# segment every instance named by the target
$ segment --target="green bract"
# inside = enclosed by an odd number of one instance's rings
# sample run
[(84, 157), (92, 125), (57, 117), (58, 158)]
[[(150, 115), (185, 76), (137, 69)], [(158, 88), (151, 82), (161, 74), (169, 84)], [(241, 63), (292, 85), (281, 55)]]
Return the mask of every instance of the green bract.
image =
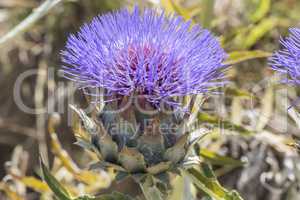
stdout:
[[(117, 171), (116, 179), (120, 181), (124, 178), (131, 176), (141, 187), (144, 193), (153, 193), (148, 191), (149, 187), (156, 191), (157, 195), (167, 196), (171, 189), (169, 177), (170, 174), (178, 174), (183, 167), (200, 162), (197, 156), (190, 156), (191, 148), (204, 134), (195, 134), (191, 135), (187, 128), (187, 123), (190, 119), (188, 112), (179, 109), (175, 109), (168, 112), (164, 112), (153, 108), (152, 112), (145, 111), (130, 103), (126, 108), (116, 113), (116, 111), (120, 106), (118, 101), (107, 103), (101, 111), (93, 112), (92, 117), (88, 116), (82, 109), (72, 106), (71, 107), (77, 114), (81, 120), (84, 131), (81, 129), (75, 129), (75, 135), (77, 139), (77, 144), (87, 150), (93, 151), (98, 157), (99, 161), (91, 164), (90, 169), (102, 168), (100, 169), (112, 168)], [(150, 104), (145, 107), (151, 107)]]
[(114, 109), (117, 109), (117, 102), (111, 102), (106, 104), (103, 110), (96, 113), (94, 117), (90, 117), (81, 109), (71, 105), (71, 108), (80, 116), (85, 132), (80, 134), (76, 134), (77, 144), (86, 149), (91, 150), (97, 154), (99, 158), (99, 162), (92, 165), (91, 168), (102, 167), (102, 168), (111, 167), (123, 174), (150, 174), (155, 175), (170, 171), (175, 171), (187, 161), (189, 156), (188, 152), (191, 147), (201, 136), (201, 134), (191, 137), (186, 128), (186, 123), (189, 116), (186, 111), (177, 110), (167, 113), (160, 111), (151, 114), (141, 111), (132, 105), (120, 112), (115, 112)]

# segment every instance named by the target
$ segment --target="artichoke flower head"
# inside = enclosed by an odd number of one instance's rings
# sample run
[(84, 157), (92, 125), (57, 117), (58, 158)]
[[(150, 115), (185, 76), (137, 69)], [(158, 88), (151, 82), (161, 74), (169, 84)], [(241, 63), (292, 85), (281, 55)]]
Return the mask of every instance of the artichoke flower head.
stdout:
[[(224, 84), (224, 76), (222, 72), (227, 66), (221, 63), (226, 59), (226, 54), (215, 37), (207, 30), (195, 25), (191, 27), (191, 22), (186, 22), (179, 16), (162, 13), (158, 14), (157, 10), (149, 9), (142, 11), (135, 7), (132, 13), (126, 9), (96, 17), (89, 23), (82, 26), (78, 33), (70, 35), (65, 48), (62, 52), (62, 60), (64, 64), (62, 68), (65, 77), (75, 82), (88, 96), (97, 98), (101, 96), (104, 106), (91, 116), (79, 108), (72, 106), (82, 120), (87, 136), (78, 136), (78, 144), (96, 153), (99, 158), (99, 162), (91, 167), (113, 167), (118, 173), (140, 177), (151, 174), (157, 176), (167, 172), (175, 171), (187, 160), (189, 150), (194, 143), (186, 126), (191, 114), (191, 106), (185, 104), (186, 98), (195, 103), (198, 95), (205, 95), (212, 89)], [(98, 94), (95, 90), (100, 89), (102, 93)], [(98, 101), (92, 101), (97, 105)]]

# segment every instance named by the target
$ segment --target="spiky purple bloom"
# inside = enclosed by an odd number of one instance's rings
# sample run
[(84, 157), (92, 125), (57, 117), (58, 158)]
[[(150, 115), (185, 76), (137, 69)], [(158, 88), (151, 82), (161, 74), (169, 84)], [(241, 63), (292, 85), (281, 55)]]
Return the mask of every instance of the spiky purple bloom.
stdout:
[(137, 7), (132, 13), (125, 9), (115, 12), (95, 17), (91, 23), (83, 25), (80, 30), (76, 35), (72, 34), (68, 39), (65, 50), (62, 53), (62, 59), (65, 64), (63, 68), (66, 77), (75, 81), (83, 88), (104, 88), (107, 95), (117, 94), (124, 96), (129, 96), (133, 94), (145, 95), (147, 100), (152, 103), (157, 104), (163, 101), (170, 102), (171, 97), (205, 93), (211, 88), (217, 87), (223, 84), (223, 75), (222, 71), (226, 66), (221, 63), (226, 59), (226, 54), (215, 37), (209, 31), (196, 26), (191, 27), (191, 22), (185, 22), (181, 17), (175, 16), (168, 16), (164, 13), (160, 14), (156, 14), (155, 10), (147, 9), (141, 14)]
[(294, 85), (300, 85), (300, 29), (298, 28), (290, 28), (289, 30), (290, 34), (288, 37), (284, 38), (281, 39), (280, 42), (283, 47), (281, 50), (275, 52), (271, 58), (270, 59), (270, 64), (273, 69), (277, 71), (281, 74), (286, 75), (287, 78), (283, 80), (285, 81), (283, 82)]

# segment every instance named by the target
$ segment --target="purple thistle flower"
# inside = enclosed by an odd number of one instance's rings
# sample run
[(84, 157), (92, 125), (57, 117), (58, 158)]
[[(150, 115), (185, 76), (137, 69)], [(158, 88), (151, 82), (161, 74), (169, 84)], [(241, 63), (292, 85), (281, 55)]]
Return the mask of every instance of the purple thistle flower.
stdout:
[(81, 88), (104, 88), (107, 96), (114, 95), (129, 96), (133, 94), (144, 95), (148, 101), (154, 104), (160, 104), (162, 101), (171, 103), (171, 98), (175, 96), (181, 96), (204, 93), (208, 92), (211, 88), (215, 88), (224, 84), (222, 70), (227, 66), (221, 63), (228, 57), (217, 40), (209, 31), (196, 26), (191, 27), (191, 22), (185, 22), (181, 17), (175, 16), (168, 16), (164, 13), (160, 14), (156, 14), (155, 10), (147, 9), (142, 15), (137, 7), (131, 14), (127, 9), (95, 17), (91, 23), (83, 25), (80, 30), (76, 35), (72, 34), (68, 39), (65, 50), (62, 53), (62, 59), (65, 65), (63, 69), (65, 77), (69, 78), (79, 84)]
[(280, 42), (283, 47), (281, 50), (275, 52), (271, 58), (270, 59), (270, 64), (272, 68), (280, 73), (280, 74), (287, 75), (287, 78), (282, 81), (286, 83), (293, 85), (300, 85), (300, 29), (298, 28), (290, 28), (289, 30), (290, 34), (289, 36), (285, 38), (281, 38)]

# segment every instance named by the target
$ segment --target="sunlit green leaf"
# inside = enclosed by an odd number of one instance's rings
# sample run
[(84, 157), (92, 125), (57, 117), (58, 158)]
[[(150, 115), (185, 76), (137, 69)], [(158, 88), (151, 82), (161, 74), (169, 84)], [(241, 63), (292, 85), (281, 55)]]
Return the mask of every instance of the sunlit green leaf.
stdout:
[(225, 94), (229, 96), (239, 97), (250, 98), (254, 95), (250, 95), (252, 94), (248, 92), (248, 91), (240, 89), (233, 87), (227, 87), (225, 91)]
[(239, 125), (236, 125), (232, 123), (231, 122), (226, 120), (222, 120), (222, 119), (216, 116), (211, 115), (202, 112), (198, 114), (198, 118), (200, 122), (204, 122), (214, 124), (214, 125), (219, 127), (220, 126), (225, 129), (232, 131), (235, 131), (242, 135), (247, 136), (251, 135), (254, 133)]
[(34, 177), (26, 176), (28, 177), (24, 177), (20, 178), (20, 181), (27, 187), (39, 192), (46, 192), (50, 191), (49, 188), (46, 183)]
[(260, 58), (266, 58), (272, 55), (271, 53), (259, 50), (255, 50), (253, 51), (234, 51), (229, 53), (229, 57), (225, 63), (231, 65), (243, 62), (248, 60)]
[(227, 156), (223, 156), (219, 155), (216, 153), (207, 149), (201, 148), (203, 149), (200, 149), (199, 155), (207, 161), (212, 164), (219, 165), (229, 165), (240, 166), (244, 165), (244, 162), (237, 160)]
[(221, 186), (215, 177), (211, 169), (206, 165), (205, 167), (204, 165), (204, 169), (202, 168), (203, 171), (197, 170), (193, 168), (188, 169), (183, 171), (183, 173), (189, 177), (195, 185), (207, 195), (216, 200), (242, 200), (241, 196), (240, 196), (234, 191), (229, 191)]
[(271, 0), (260, 0), (257, 7), (256, 11), (250, 16), (250, 18), (252, 22), (256, 22), (262, 19), (262, 18), (266, 16), (266, 15), (269, 11), (271, 6)]
[(267, 33), (271, 30), (273, 29), (277, 22), (277, 19), (272, 17), (271, 18), (267, 18), (263, 20), (257, 25), (253, 27), (247, 35), (244, 42), (242, 43), (242, 47), (246, 49), (250, 48), (251, 47), (255, 44)]
[(71, 200), (72, 198), (68, 191), (62, 186), (50, 172), (46, 166), (45, 166), (43, 162), (41, 162), (41, 164), (43, 176), (44, 179), (50, 188), (57, 197), (60, 200)]
[(177, 4), (177, 2), (173, 0), (161, 0), (161, 4), (163, 7), (167, 12), (168, 13), (176, 13), (180, 15), (186, 20), (190, 20), (191, 19), (190, 12), (189, 14), (188, 10), (181, 6)]

